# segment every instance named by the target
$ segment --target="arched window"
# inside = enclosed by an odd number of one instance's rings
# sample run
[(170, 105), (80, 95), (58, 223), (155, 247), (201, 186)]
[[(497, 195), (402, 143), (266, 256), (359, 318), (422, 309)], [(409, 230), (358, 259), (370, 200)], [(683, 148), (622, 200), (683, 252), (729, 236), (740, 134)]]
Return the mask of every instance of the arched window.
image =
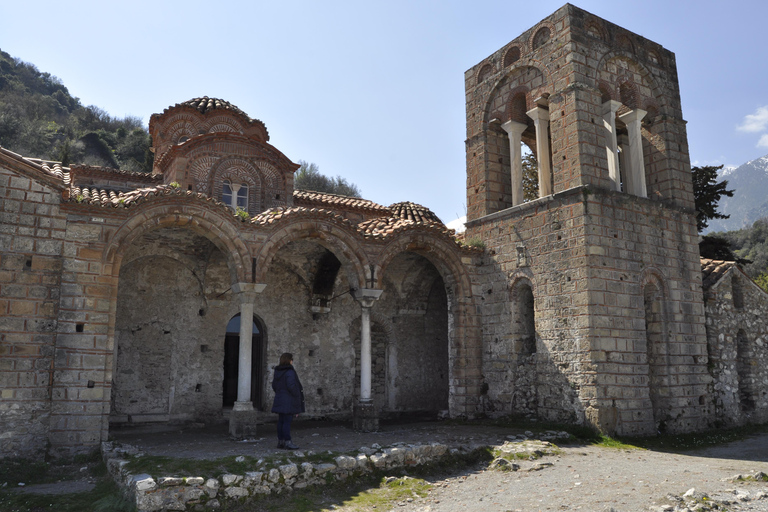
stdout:
[(224, 180), (222, 187), (222, 201), (233, 209), (240, 208), (247, 211), (248, 201), (248, 185), (244, 183), (242, 184), (234, 184), (228, 180)]

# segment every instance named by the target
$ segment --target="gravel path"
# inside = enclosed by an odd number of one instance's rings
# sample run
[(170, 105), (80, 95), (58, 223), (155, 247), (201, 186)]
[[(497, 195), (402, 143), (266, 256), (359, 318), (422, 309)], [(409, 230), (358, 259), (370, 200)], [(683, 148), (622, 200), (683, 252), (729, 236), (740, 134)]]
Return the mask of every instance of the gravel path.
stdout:
[[(502, 471), (486, 469), (468, 472), (433, 482), (435, 486), (427, 498), (397, 504), (396, 510), (425, 512), (522, 511), (545, 511), (568, 510), (627, 512), (657, 510), (706, 510), (702, 504), (695, 508), (694, 498), (710, 507), (713, 503), (732, 511), (768, 511), (768, 482), (739, 482), (732, 479), (736, 474), (753, 475), (758, 471), (768, 472), (768, 434), (741, 441), (684, 455), (657, 452), (593, 447), (564, 447), (559, 454), (546, 456), (537, 461), (522, 461), (517, 471)], [(685, 498), (681, 497), (692, 488), (697, 491)], [(702, 493), (708, 494), (708, 499), (702, 500)]]

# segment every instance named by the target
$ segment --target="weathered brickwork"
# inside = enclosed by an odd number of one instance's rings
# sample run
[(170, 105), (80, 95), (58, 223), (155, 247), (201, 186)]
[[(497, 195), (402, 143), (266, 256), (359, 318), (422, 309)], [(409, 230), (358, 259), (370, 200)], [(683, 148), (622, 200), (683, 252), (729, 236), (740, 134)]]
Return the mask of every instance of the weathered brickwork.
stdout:
[(12, 455), (42, 452), (46, 446), (51, 411), (50, 400), (53, 360), (56, 340), (65, 220), (60, 211), (61, 185), (50, 180), (37, 181), (21, 169), (0, 168), (0, 292), (0, 415), (4, 428), (0, 429), (0, 453)]

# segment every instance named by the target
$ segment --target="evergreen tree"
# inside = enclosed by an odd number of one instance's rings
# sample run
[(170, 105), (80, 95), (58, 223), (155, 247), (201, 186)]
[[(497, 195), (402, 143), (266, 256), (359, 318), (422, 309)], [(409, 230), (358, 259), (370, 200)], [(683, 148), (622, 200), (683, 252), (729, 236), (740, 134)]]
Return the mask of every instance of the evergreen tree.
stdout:
[(718, 166), (696, 166), (692, 167), (692, 176), (697, 225), (699, 233), (706, 228), (710, 219), (727, 219), (730, 215), (725, 215), (718, 211), (718, 204), (722, 196), (732, 197), (734, 191), (726, 189), (729, 181), (725, 180), (718, 182), (718, 171), (722, 169), (723, 165)]
[(294, 189), (299, 190), (312, 191), (335, 194), (353, 197), (362, 197), (358, 187), (340, 176), (334, 177), (328, 177), (320, 173), (319, 168), (316, 164), (299, 160), (300, 167), (294, 176)]

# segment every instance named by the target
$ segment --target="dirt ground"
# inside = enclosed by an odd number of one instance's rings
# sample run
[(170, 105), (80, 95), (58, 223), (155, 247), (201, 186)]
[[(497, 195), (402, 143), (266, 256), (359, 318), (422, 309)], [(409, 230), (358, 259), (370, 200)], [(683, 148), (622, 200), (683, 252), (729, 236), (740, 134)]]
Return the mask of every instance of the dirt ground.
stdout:
[[(678, 500), (690, 489), (708, 495), (710, 503), (714, 501), (730, 510), (768, 511), (768, 498), (758, 499), (760, 491), (768, 491), (768, 482), (738, 482), (731, 479), (737, 474), (752, 475), (759, 471), (768, 472), (768, 435), (760, 435), (738, 442), (689, 453), (685, 455), (634, 449), (630, 450), (592, 446), (562, 446), (560, 454), (543, 458), (539, 461), (521, 463), (519, 471), (507, 472), (479, 469), (432, 481), (435, 486), (427, 498), (398, 504), (397, 510), (427, 512), (549, 511), (568, 510), (628, 512), (658, 510), (663, 506), (682, 508), (687, 500)], [(528, 471), (542, 461), (553, 463), (543, 469)], [(740, 501), (737, 492), (750, 501)]]

